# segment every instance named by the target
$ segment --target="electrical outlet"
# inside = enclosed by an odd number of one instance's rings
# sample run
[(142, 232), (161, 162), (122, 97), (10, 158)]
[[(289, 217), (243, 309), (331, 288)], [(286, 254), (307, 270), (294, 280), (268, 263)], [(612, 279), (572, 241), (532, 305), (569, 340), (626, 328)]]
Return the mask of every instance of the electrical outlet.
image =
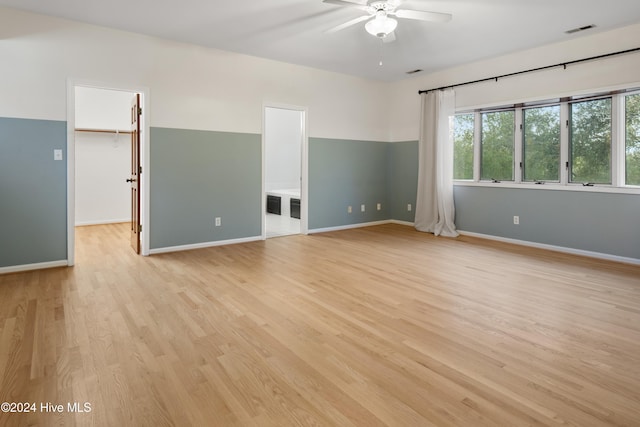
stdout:
[(221, 217), (216, 217), (215, 220), (215, 226), (217, 227), (221, 226)]
[(377, 203), (376, 207), (379, 212), (381, 209), (381, 203)]
[(361, 207), (361, 212), (365, 212), (365, 204), (362, 204)]
[(59, 161), (63, 160), (63, 153), (62, 149), (54, 149), (54, 159), (55, 161)]
[(518, 225), (519, 225), (520, 221), (519, 216), (514, 216), (513, 219), (513, 224)]
[(407, 204), (407, 211), (412, 211), (412, 206), (411, 204)]
[(352, 213), (352, 206), (348, 206), (347, 211), (349, 214)]

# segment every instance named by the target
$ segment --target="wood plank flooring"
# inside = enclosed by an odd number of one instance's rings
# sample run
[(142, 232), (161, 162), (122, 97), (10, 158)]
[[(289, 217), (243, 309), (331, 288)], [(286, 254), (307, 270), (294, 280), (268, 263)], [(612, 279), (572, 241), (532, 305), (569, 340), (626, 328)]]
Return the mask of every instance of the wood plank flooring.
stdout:
[[(76, 267), (0, 275), (0, 402), (34, 402), (39, 410), (29, 413), (0, 413), (0, 426), (554, 426), (640, 426), (640, 268), (464, 237), (456, 239), (436, 238), (401, 225), (388, 225), (308, 236), (293, 236), (252, 243), (146, 257), (135, 256), (129, 248), (127, 224), (78, 228)], [(68, 412), (67, 402), (89, 403), (91, 412)], [(40, 403), (64, 404), (62, 413), (40, 412)]]

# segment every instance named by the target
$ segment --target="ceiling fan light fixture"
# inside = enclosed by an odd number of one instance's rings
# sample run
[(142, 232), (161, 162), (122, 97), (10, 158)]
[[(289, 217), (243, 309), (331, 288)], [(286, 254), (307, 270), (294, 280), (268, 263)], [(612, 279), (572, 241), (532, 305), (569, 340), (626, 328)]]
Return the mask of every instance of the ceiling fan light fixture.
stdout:
[(378, 13), (375, 18), (376, 19), (371, 20), (365, 24), (365, 28), (368, 33), (377, 37), (382, 38), (393, 32), (396, 28), (398, 23), (396, 19), (390, 18), (384, 13)]

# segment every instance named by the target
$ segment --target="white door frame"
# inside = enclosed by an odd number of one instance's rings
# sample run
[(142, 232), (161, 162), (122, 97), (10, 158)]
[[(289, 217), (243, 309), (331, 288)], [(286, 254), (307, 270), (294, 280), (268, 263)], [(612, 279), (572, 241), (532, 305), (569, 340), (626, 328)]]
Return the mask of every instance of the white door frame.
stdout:
[(72, 266), (75, 262), (75, 87), (79, 86), (100, 89), (138, 93), (142, 95), (141, 136), (141, 161), (142, 173), (140, 177), (142, 184), (140, 188), (141, 194), (141, 216), (142, 232), (141, 253), (145, 256), (149, 255), (149, 233), (150, 227), (149, 196), (150, 182), (149, 177), (150, 133), (149, 116), (150, 97), (149, 88), (131, 85), (70, 78), (67, 81), (67, 265)]
[(261, 215), (262, 221), (261, 228), (262, 232), (261, 234), (262, 240), (266, 240), (266, 187), (265, 183), (266, 177), (266, 155), (265, 151), (266, 125), (266, 108), (272, 108), (297, 111), (302, 113), (302, 143), (301, 152), (302, 156), (301, 173), (301, 201), (300, 212), (301, 216), (300, 229), (301, 234), (308, 234), (308, 108), (306, 107), (280, 103), (264, 102), (262, 110), (262, 164), (262, 188)]

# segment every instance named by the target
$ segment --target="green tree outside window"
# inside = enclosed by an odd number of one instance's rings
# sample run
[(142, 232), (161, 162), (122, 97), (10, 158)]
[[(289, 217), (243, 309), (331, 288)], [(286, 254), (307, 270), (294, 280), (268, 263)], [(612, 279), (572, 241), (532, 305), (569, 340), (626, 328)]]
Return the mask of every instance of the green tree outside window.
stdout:
[(570, 151), (571, 157), (570, 182), (574, 182), (607, 184), (611, 183), (611, 98), (594, 100), (571, 103), (571, 124)]
[(560, 109), (559, 105), (525, 109), (523, 112), (524, 136), (523, 152), (524, 162), (523, 181), (548, 181), (559, 182), (560, 178), (559, 172), (560, 158)]
[(482, 149), (481, 158), (481, 180), (490, 180), (509, 181), (514, 179), (514, 140), (515, 114), (513, 110), (503, 111), (484, 113), (481, 116), (482, 124), (481, 145)]
[(625, 101), (625, 114), (626, 136), (626, 185), (640, 185), (640, 94), (626, 96)]
[(474, 113), (462, 114), (454, 116), (454, 179), (473, 179), (474, 139)]

